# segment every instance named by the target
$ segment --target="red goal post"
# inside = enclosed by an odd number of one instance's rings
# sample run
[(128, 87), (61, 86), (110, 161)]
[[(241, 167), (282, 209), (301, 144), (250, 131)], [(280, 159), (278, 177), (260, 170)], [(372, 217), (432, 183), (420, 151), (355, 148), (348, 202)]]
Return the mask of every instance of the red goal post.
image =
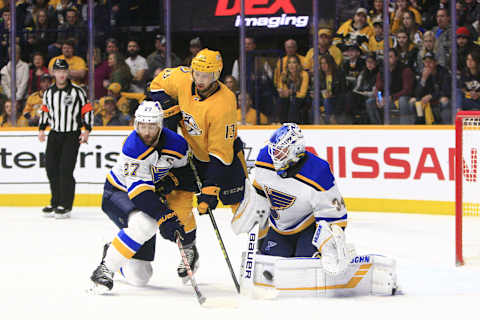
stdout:
[[(455, 165), (455, 220), (456, 266), (464, 265), (466, 256), (478, 259), (480, 251), (480, 244), (474, 235), (467, 238), (467, 227), (474, 227), (479, 223), (476, 221), (470, 226), (465, 225), (465, 220), (474, 217), (479, 217), (480, 207), (480, 178), (478, 170), (478, 150), (480, 146), (480, 111), (461, 111), (456, 114), (455, 125), (456, 146)], [(467, 244), (472, 247), (468, 247), (469, 253), (466, 252)], [(480, 234), (480, 230), (471, 230), (473, 231)]]

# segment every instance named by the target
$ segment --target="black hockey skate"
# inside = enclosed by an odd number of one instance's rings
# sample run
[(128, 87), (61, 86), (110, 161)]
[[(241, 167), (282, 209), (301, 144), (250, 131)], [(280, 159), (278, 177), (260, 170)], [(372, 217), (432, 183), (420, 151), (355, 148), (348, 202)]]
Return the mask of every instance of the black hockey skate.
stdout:
[(103, 294), (109, 291), (113, 288), (113, 280), (114, 272), (112, 271), (105, 265), (104, 260), (108, 249), (111, 243), (108, 243), (104, 245), (102, 260), (100, 264), (94, 271), (90, 278), (94, 285), (89, 291), (93, 294)]
[[(185, 254), (193, 274), (196, 272), (199, 266), (199, 255), (197, 249), (195, 245), (192, 245), (194, 246), (188, 248), (184, 248)], [(187, 269), (182, 259), (177, 269), (178, 276), (182, 279), (183, 283), (187, 283), (189, 280)]]

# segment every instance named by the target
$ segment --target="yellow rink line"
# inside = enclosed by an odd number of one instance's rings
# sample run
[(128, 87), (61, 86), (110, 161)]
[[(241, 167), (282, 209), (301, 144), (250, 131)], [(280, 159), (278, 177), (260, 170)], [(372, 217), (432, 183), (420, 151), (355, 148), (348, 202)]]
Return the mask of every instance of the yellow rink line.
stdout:
[[(454, 215), (454, 202), (444, 201), (408, 200), (384, 199), (347, 198), (346, 198), (345, 197), (346, 206), (349, 211), (384, 212), (419, 213), (423, 214), (450, 215)], [(0, 194), (0, 206), (43, 206), (48, 204), (51, 196), (47, 194)], [(101, 194), (76, 194), (75, 199), (74, 206), (101, 206)], [(224, 207), (221, 203), (218, 207)]]

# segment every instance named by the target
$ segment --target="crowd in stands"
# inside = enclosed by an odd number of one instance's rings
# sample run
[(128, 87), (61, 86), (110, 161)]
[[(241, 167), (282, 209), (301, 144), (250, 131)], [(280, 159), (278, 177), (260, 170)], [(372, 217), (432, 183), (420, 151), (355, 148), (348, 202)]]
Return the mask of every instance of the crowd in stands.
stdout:
[[(392, 0), (389, 8), (391, 31), (389, 35), (390, 50), (387, 58), (383, 56), (383, 0), (361, 0), (350, 16), (336, 25), (321, 23), (317, 32), (319, 61), (320, 121), (326, 124), (381, 124), (384, 120), (384, 108), (389, 107), (392, 123), (411, 124), (451, 124), (451, 77), (457, 77), (457, 109), (480, 110), (480, 0), (457, 0), (457, 26), (452, 26), (448, 0)], [(70, 67), (70, 80), (79, 85), (88, 88), (87, 47), (87, 0), (28, 0), (16, 2), (16, 97), (11, 97), (10, 52), (9, 42), (11, 22), (8, 0), (0, 0), (0, 127), (10, 126), (13, 100), (17, 111), (16, 126), (37, 126), (42, 93), (52, 84), (52, 67), (56, 59), (65, 59)], [(94, 63), (95, 125), (130, 125), (136, 107), (145, 97), (145, 87), (167, 64), (165, 35), (158, 33), (153, 34), (154, 52), (142, 50), (142, 41), (130, 37), (112, 36), (110, 29), (114, 23), (119, 1), (100, 1), (95, 1), (96, 33)], [(291, 122), (310, 124), (314, 122), (313, 97), (314, 48), (299, 53), (297, 41), (292, 38), (284, 42), (282, 55), (266, 56), (262, 50), (257, 50), (255, 37), (248, 36), (245, 40), (247, 92), (245, 111), (245, 122), (252, 125)], [(177, 56), (173, 47), (170, 59), (172, 66), (188, 65), (203, 45), (199, 36), (189, 41), (189, 53), (184, 57)], [(239, 58), (233, 62), (231, 74), (225, 74), (221, 80), (239, 97)], [(385, 106), (383, 61), (389, 58), (391, 106)], [(457, 47), (457, 70), (450, 70), (451, 54), (451, 28), (455, 28)], [(242, 122), (242, 113), (239, 107), (237, 121)]]

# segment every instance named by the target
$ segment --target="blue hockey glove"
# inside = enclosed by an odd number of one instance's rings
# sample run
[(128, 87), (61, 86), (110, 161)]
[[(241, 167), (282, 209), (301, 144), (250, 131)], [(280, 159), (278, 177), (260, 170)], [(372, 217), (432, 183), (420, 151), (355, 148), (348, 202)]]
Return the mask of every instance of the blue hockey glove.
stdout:
[(186, 233), (183, 226), (178, 219), (177, 215), (173, 211), (165, 216), (159, 221), (160, 229), (160, 233), (163, 238), (171, 241), (176, 242), (177, 234), (182, 241), (185, 237)]
[(200, 215), (206, 214), (208, 212), (208, 208), (212, 209), (213, 210), (217, 207), (218, 203), (218, 196), (220, 189), (219, 187), (213, 186), (209, 186), (207, 187), (203, 187), (199, 196), (197, 196), (197, 201), (198, 205), (197, 208)]

